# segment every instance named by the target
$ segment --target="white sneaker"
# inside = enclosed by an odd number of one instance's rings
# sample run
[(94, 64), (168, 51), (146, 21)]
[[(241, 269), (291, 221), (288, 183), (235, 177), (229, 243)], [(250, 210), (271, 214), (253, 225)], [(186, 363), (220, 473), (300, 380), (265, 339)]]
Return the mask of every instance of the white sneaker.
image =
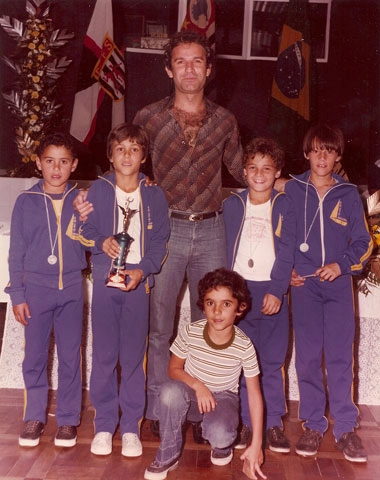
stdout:
[(133, 433), (125, 433), (122, 437), (122, 455), (128, 457), (137, 457), (142, 455), (142, 445), (137, 435)]
[(112, 450), (112, 434), (108, 432), (100, 432), (95, 435), (95, 436), (91, 444), (91, 450), (90, 448), (91, 453), (95, 454), (96, 455), (107, 455), (111, 454)]

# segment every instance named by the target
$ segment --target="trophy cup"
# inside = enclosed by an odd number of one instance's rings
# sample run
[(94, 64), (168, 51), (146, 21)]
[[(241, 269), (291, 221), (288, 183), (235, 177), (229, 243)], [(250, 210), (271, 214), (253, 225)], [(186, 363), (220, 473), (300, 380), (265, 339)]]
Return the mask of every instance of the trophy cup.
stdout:
[(134, 239), (127, 233), (130, 221), (134, 214), (138, 212), (138, 210), (131, 210), (129, 207), (131, 200), (127, 199), (124, 208), (119, 205), (124, 217), (123, 224), (123, 231), (114, 236), (121, 248), (120, 254), (113, 262), (106, 285), (110, 287), (115, 287), (125, 291), (126, 289), (126, 275), (120, 271), (124, 270), (125, 260), (130, 246)]

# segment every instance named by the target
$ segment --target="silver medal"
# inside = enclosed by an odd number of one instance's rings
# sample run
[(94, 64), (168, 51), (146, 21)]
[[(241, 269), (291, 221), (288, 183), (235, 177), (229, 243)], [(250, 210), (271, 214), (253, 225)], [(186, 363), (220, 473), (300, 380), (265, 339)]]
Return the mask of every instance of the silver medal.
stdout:
[(47, 260), (50, 265), (53, 265), (57, 263), (57, 257), (53, 254), (49, 256)]
[(306, 253), (309, 249), (309, 245), (305, 242), (300, 244), (299, 249), (301, 252)]

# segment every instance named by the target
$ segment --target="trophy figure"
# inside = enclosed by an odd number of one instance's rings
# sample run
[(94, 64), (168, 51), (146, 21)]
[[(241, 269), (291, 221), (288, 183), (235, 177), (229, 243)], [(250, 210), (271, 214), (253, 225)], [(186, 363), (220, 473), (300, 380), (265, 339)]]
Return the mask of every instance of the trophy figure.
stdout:
[(119, 205), (124, 217), (123, 224), (123, 231), (114, 235), (121, 248), (120, 254), (113, 262), (106, 285), (106, 286), (118, 288), (122, 290), (126, 290), (126, 275), (122, 271), (124, 269), (126, 257), (130, 246), (134, 239), (127, 232), (131, 219), (138, 210), (133, 210), (129, 208), (131, 200), (127, 199), (124, 208)]

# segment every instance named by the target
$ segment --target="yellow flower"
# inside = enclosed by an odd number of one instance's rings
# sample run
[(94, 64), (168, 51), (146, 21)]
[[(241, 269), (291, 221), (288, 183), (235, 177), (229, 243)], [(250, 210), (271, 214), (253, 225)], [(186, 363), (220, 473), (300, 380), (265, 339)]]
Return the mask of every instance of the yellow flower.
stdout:
[[(30, 160), (35, 162), (37, 158), (38, 157), (36, 153), (33, 153), (30, 158), (32, 159)], [(35, 142), (36, 146), (38, 144), (36, 143), (40, 143), (36, 141)]]
[(45, 48), (45, 45), (41, 44), (38, 45), (38, 49), (41, 53), (41, 51), (45, 50), (46, 46)]
[(34, 43), (30, 43), (29, 42), (28, 47), (30, 50), (34, 50), (35, 46), (35, 44)]
[(32, 81), (35, 83), (39, 83), (40, 81), (40, 77), (38, 76), (32, 76)]
[(40, 34), (41, 33), (37, 30), (35, 30), (32, 32), (32, 36), (33, 36), (37, 38)]
[(44, 59), (44, 55), (43, 54), (39, 54), (37, 57), (38, 61), (42, 62)]
[(38, 99), (39, 97), (39, 93), (36, 91), (32, 91), (31, 94), (31, 98), (34, 99)]
[(380, 226), (377, 224), (373, 225), (372, 224), (371, 230), (373, 234), (373, 235), (376, 245), (380, 246)]

